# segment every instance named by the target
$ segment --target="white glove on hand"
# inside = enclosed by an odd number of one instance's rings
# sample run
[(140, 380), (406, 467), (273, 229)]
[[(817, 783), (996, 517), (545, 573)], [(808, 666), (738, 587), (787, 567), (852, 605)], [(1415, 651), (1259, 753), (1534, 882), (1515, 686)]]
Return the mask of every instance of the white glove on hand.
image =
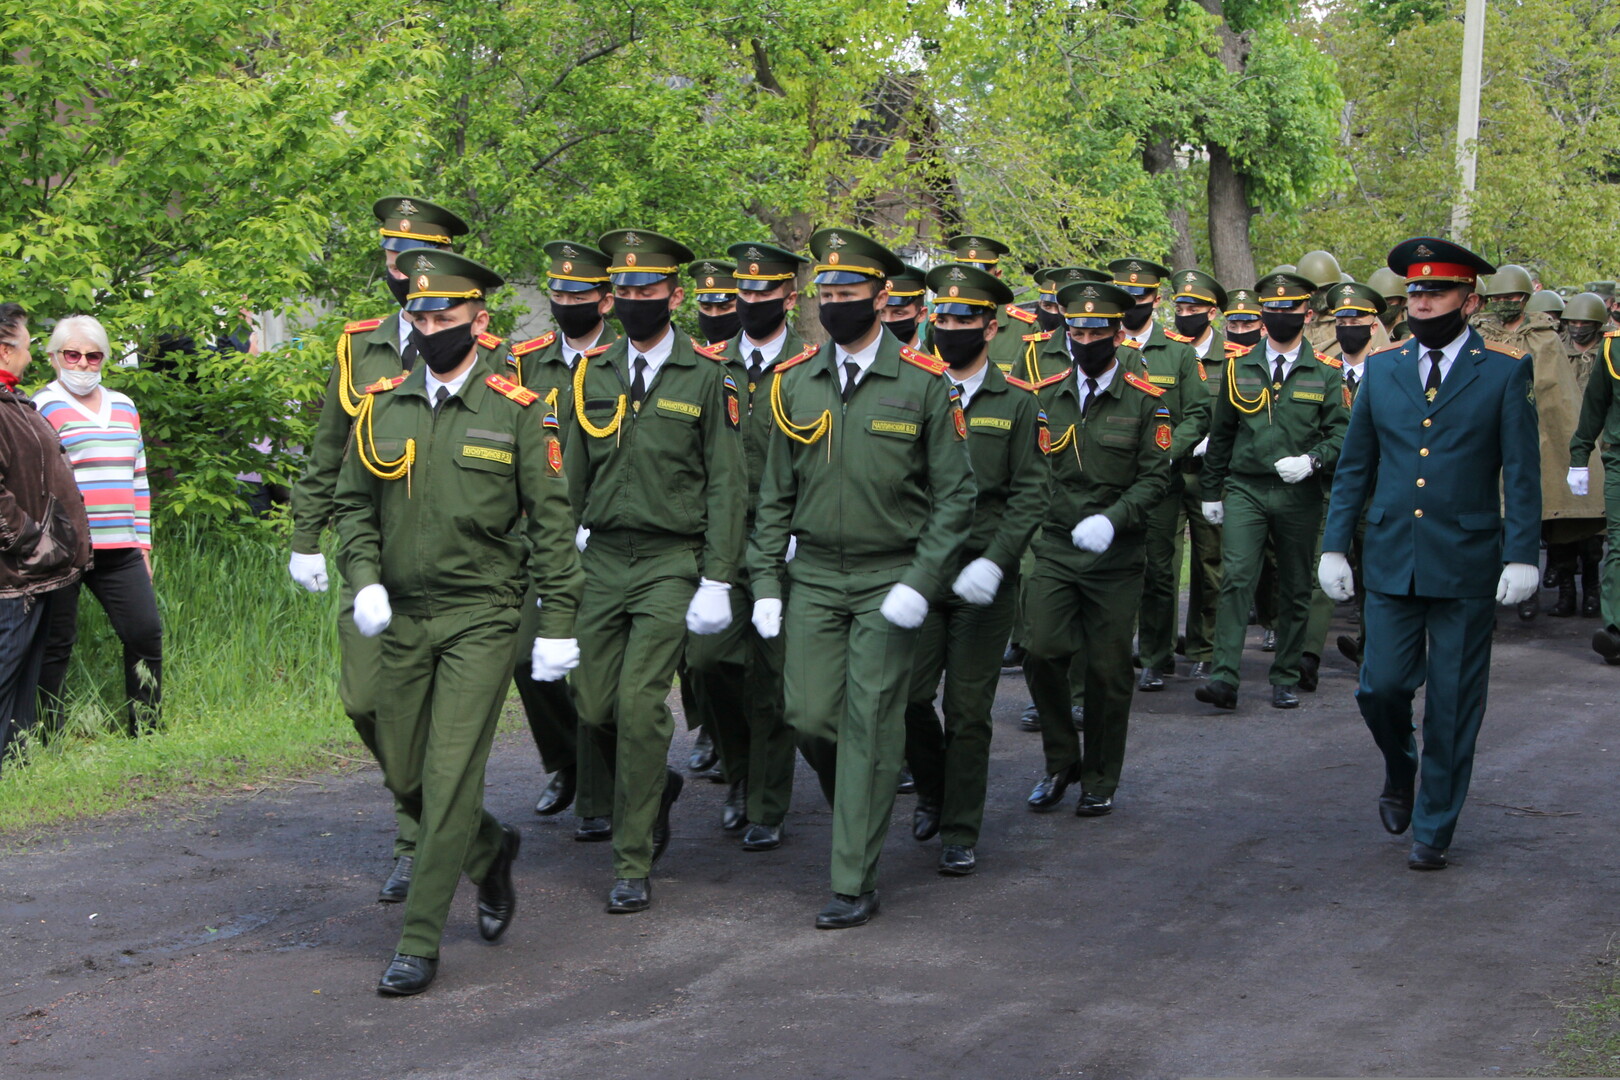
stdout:
[(700, 579), (700, 585), (689, 604), (685, 618), (686, 625), (689, 631), (698, 635), (707, 635), (717, 633), (727, 628), (731, 624), (730, 584)]
[(1321, 556), (1318, 569), (1318, 582), (1322, 590), (1328, 597), (1336, 602), (1350, 601), (1354, 594), (1354, 582), (1352, 569), (1344, 553), (1324, 551)]
[(1273, 464), (1278, 475), (1285, 483), (1294, 484), (1299, 483), (1311, 475), (1313, 467), (1308, 456), (1304, 455), (1281, 458)]
[(881, 606), (880, 613), (888, 621), (895, 626), (906, 629), (915, 629), (923, 624), (929, 609), (928, 599), (914, 589), (902, 583), (896, 583), (891, 589)]
[(784, 562), (791, 562), (795, 558), (797, 544), (796, 537), (790, 535), (789, 541), (784, 560)]
[(978, 605), (988, 605), (993, 601), (1003, 576), (1001, 568), (991, 560), (981, 557), (972, 561), (959, 573), (952, 586), (953, 592), (967, 603)]
[(539, 682), (550, 682), (559, 680), (579, 664), (580, 654), (577, 639), (552, 639), (537, 637), (534, 641), (531, 652), (531, 680)]
[(753, 606), (752, 623), (761, 638), (770, 639), (780, 635), (783, 605), (781, 599), (762, 598), (756, 600)]
[(1094, 514), (1080, 521), (1071, 532), (1071, 538), (1074, 545), (1081, 550), (1099, 553), (1107, 550), (1115, 535), (1114, 525), (1104, 515)]
[(1192, 453), (1194, 457), (1203, 457), (1207, 452), (1209, 444), (1209, 437), (1205, 436), (1193, 449)]
[(575, 544), (578, 551), (582, 553), (586, 550), (591, 530), (583, 526), (579, 526), (576, 532)]
[(391, 622), (392, 611), (385, 585), (378, 583), (363, 587), (355, 594), (353, 608), (353, 621), (362, 636), (369, 638), (378, 636)]
[(313, 594), (327, 591), (329, 582), (324, 555), (319, 553), (305, 555), (293, 551), (290, 557), (288, 568), (289, 573), (294, 580)]
[(1224, 519), (1224, 502), (1210, 502), (1206, 501), (1201, 504), (1202, 513), (1205, 519), (1210, 525), (1220, 526)]
[(1504, 566), (1499, 582), (1496, 598), (1498, 603), (1510, 606), (1519, 604), (1534, 596), (1539, 585), (1540, 573), (1536, 566), (1518, 563), (1509, 563)]
[(1584, 467), (1578, 468), (1573, 467), (1568, 470), (1566, 481), (1569, 489), (1573, 495), (1581, 497), (1587, 496), (1589, 492), (1589, 469)]

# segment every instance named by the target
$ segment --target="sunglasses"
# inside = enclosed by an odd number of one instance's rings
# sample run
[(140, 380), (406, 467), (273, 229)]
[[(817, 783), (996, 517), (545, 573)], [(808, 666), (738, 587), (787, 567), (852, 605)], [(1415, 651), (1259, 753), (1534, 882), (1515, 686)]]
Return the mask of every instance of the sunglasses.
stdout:
[(101, 363), (105, 358), (105, 354), (100, 351), (83, 352), (73, 349), (61, 349), (58, 354), (65, 363), (76, 364), (82, 362), (93, 365)]

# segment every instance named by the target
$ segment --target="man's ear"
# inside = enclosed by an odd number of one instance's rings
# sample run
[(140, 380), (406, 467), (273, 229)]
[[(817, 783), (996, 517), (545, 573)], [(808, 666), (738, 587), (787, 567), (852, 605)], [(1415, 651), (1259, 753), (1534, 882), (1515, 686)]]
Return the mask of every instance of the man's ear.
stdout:
[(987, 323), (985, 335), (985, 339), (987, 343), (993, 341), (1000, 329), (998, 321), (992, 316)]
[(677, 285), (671, 292), (669, 308), (673, 311), (683, 303), (685, 296), (684, 286)]
[(479, 310), (472, 321), (471, 328), (473, 335), (477, 336), (487, 331), (490, 320), (490, 316), (487, 308)]

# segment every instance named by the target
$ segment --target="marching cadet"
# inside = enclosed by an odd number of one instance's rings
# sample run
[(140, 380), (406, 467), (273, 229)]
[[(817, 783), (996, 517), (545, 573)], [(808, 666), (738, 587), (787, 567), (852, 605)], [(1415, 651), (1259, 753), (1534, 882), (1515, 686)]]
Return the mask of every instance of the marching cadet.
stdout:
[[(1601, 616), (1604, 623), (1592, 638), (1592, 647), (1609, 665), (1620, 665), (1620, 395), (1615, 392), (1620, 379), (1616, 342), (1620, 331), (1610, 331), (1600, 338), (1600, 359), (1594, 366), (1583, 394), (1579, 421), (1570, 442), (1570, 467), (1566, 476), (1570, 492), (1580, 498), (1589, 495), (1592, 463), (1601, 436), (1602, 491), (1606, 509), (1607, 549), (1602, 558)], [(1589, 294), (1582, 294), (1569, 300), (1566, 316), (1573, 307), (1581, 317), (1572, 322), (1571, 340), (1578, 340), (1577, 329), (1584, 338), (1585, 324), (1594, 321), (1585, 316), (1601, 317), (1596, 305), (1575, 305)]]
[[(558, 418), (565, 453), (574, 430), (572, 374), (582, 353), (612, 343), (618, 337), (607, 320), (613, 308), (605, 254), (577, 241), (561, 240), (542, 246), (549, 260), (547, 278), (550, 316), (557, 329), (511, 347), (515, 381), (539, 394), (546, 405)], [(530, 677), (529, 656), (520, 649), (513, 677), (545, 771), (552, 777), (535, 806), (537, 815), (554, 815), (568, 808), (579, 794), (577, 840), (607, 840), (611, 834), (611, 789), (605, 765), (592, 742), (578, 739), (578, 716), (571, 687), (564, 681), (539, 682)], [(519, 640), (531, 639), (538, 624), (538, 607), (526, 602)]]
[(613, 777), (612, 837), (615, 875), (606, 910), (610, 913), (635, 913), (650, 907), (650, 869), (669, 843), (669, 812), (684, 783), (680, 775), (665, 766), (674, 727), (666, 701), (689, 631), (704, 635), (724, 630), (731, 620), (730, 589), (742, 561), (745, 486), (736, 385), (716, 349), (700, 346), (671, 327), (671, 313), (685, 299), (677, 274), (694, 257), (684, 245), (653, 232), (633, 229), (608, 232), (597, 245), (611, 257), (608, 269), (625, 338), (582, 355), (574, 371), (573, 386), (576, 425), (569, 481), (582, 532), (585, 585), (578, 622), (582, 661), (573, 681), (583, 729), (597, 744)]
[[(418, 356), (409, 315), (403, 311), (411, 278), (397, 267), (399, 251), (422, 246), (447, 249), (455, 237), (468, 233), (467, 225), (451, 211), (418, 197), (388, 196), (373, 204), (385, 260), (385, 284), (401, 310), (384, 317), (349, 323), (343, 330), (303, 474), (291, 491), (293, 530), (289, 574), (311, 592), (326, 592), (329, 578), (319, 539), (332, 517), (339, 474), (357, 417), (369, 404), (363, 389), (378, 380), (411, 371)], [(347, 579), (342, 583), (338, 629), (340, 656), (339, 698), (365, 747), (377, 757), (376, 724), (380, 643), (357, 633), (352, 620), (354, 587)], [(395, 866), (377, 896), (380, 902), (396, 903), (405, 900), (411, 879), (415, 847), (415, 821), (396, 800)]]
[[(970, 266), (952, 265), (931, 269), (926, 282), (935, 297), (934, 345), (966, 421), (968, 448), (977, 495), (966, 543), (953, 566), (946, 568), (953, 584), (930, 597), (930, 608), (920, 634), (910, 698), (905, 711), (906, 757), (915, 777), (917, 798), (912, 834), (919, 842), (941, 835), (940, 873), (959, 876), (973, 873), (984, 810), (992, 732), (991, 714), (1000, 674), (1000, 658), (995, 649), (1011, 628), (1020, 575), (1020, 559), (1042, 515), (1045, 465), (1037, 445), (1037, 400), (988, 362), (988, 345), (996, 331), (995, 310), (1011, 300), (1011, 290), (996, 277)], [(933, 703), (943, 674), (943, 730)]]
[(1328, 290), (1342, 281), (1343, 274), (1337, 259), (1327, 251), (1318, 250), (1308, 252), (1299, 259), (1297, 266), (1290, 271), (1311, 282), (1314, 287), (1307, 311), (1305, 334), (1311, 349), (1316, 352), (1325, 352), (1335, 341), (1335, 321), (1328, 312), (1327, 301)]
[[(730, 590), (732, 622), (722, 633), (688, 638), (688, 667), (697, 696), (710, 706), (706, 721), (713, 731), (730, 788), (721, 823), (729, 832), (744, 828), (741, 845), (746, 852), (779, 848), (785, 835), (785, 820), (791, 800), (795, 755), (794, 736), (783, 715), (783, 638), (763, 638), (750, 621), (755, 596), (747, 567), (742, 567)], [(814, 353), (791, 323), (797, 299), (797, 271), (808, 259), (767, 243), (745, 242), (732, 245), (727, 252), (735, 260), (741, 332), (726, 343), (723, 355), (739, 391), (743, 452), (747, 471), (746, 534), (752, 534), (767, 452), (775, 429), (768, 398), (774, 368)]]
[(888, 280), (888, 300), (879, 317), (885, 329), (894, 334), (903, 345), (925, 352), (929, 349), (928, 341), (930, 327), (926, 302), (925, 270), (910, 264), (902, 264), (902, 269)]
[[(1231, 290), (1225, 314), (1225, 329), (1228, 346), (1227, 361), (1260, 342), (1264, 334), (1259, 301), (1251, 289)], [(1254, 610), (1256, 621), (1263, 629), (1262, 651), (1275, 652), (1275, 634), (1276, 578), (1274, 553), (1268, 545), (1258, 580)], [(1218, 385), (1211, 385), (1212, 393), (1218, 397), (1226, 392), (1224, 375)], [(1208, 625), (1211, 657), (1213, 653), (1214, 617), (1212, 613)], [(1195, 451), (1195, 456), (1202, 457), (1207, 453), (1207, 440)], [(1211, 603), (1218, 604), (1219, 586), (1217, 578), (1214, 598)], [(1210, 666), (1206, 665), (1200, 677), (1208, 678)], [(1283, 272), (1285, 268), (1278, 268), (1270, 273)]]
[(734, 264), (718, 260), (705, 259), (692, 262), (688, 268), (688, 275), (692, 280), (698, 306), (699, 337), (711, 345), (721, 345), (737, 335), (741, 327), (737, 311), (738, 285), (733, 275), (736, 268)]
[[(485, 765), (518, 646), (530, 649), (532, 675), (543, 680), (560, 680), (580, 657), (572, 627), (581, 584), (556, 416), (530, 391), (507, 378), (505, 359), (483, 355), (477, 347), (490, 319), (484, 302), (503, 280), (483, 265), (434, 247), (402, 251), (398, 264), (411, 277), (405, 305), (418, 318), (412, 337), (424, 366), (371, 384), (357, 420), (356, 443), (343, 464), (335, 505), (342, 571), (356, 589), (352, 619), (361, 635), (381, 638), (376, 736), (385, 783), (418, 829), (413, 879), (405, 901), (402, 938), (377, 987), (381, 995), (409, 995), (425, 990), (435, 977), (443, 927), (461, 873), (477, 882), (477, 924), (484, 940), (499, 940), (516, 909), (511, 870), (519, 849), (520, 834), (483, 810)], [(526, 595), (539, 600), (538, 637), (527, 643), (516, 638)]]
[[(1026, 801), (1033, 811), (1055, 809), (1071, 782), (1081, 783), (1078, 817), (1109, 815), (1122, 770), (1132, 696), (1130, 657), (1132, 627), (1144, 580), (1147, 522), (1169, 488), (1174, 434), (1165, 389), (1152, 385), (1135, 351), (1123, 351), (1122, 318), (1140, 298), (1110, 283), (1077, 282), (1063, 286), (1058, 295), (1065, 312), (1075, 367), (1055, 373), (1034, 388), (1039, 397), (1037, 441), (1047, 464), (1043, 518), (1035, 539), (1036, 566), (1031, 578), (1026, 668), (1041, 716), (1046, 773)], [(1078, 653), (1086, 656), (1083, 738), (1069, 721), (1070, 662)]]
[(1350, 413), (1344, 402), (1340, 363), (1312, 351), (1304, 338), (1304, 319), (1314, 289), (1309, 279), (1287, 272), (1263, 277), (1254, 288), (1262, 303), (1265, 342), (1228, 362), (1223, 394), (1217, 398), (1201, 482), (1204, 517), (1213, 524), (1223, 524), (1223, 581), (1217, 612), (1212, 678), (1195, 690), (1196, 699), (1223, 709), (1236, 708), (1242, 646), (1267, 541), (1272, 541), (1277, 565), (1277, 645), (1270, 673), (1273, 708), (1296, 709), (1299, 666), (1311, 599), (1311, 563), (1316, 551), (1323, 506), (1322, 477), (1334, 464)]
[[(1011, 374), (1027, 349), (1023, 336), (1037, 329), (1037, 315), (1012, 303), (1010, 298), (997, 311), (998, 336), (991, 342), (990, 361), (999, 367), (1004, 375)], [(1002, 257), (1009, 254), (1010, 248), (1000, 241), (980, 235), (961, 234), (946, 239), (944, 243), (957, 263), (973, 266), (1004, 279)]]
[[(1228, 360), (1239, 354), (1238, 350), (1247, 350), (1258, 344), (1263, 336), (1262, 310), (1256, 294), (1250, 289), (1229, 290), (1227, 303), (1223, 306), (1224, 334), (1228, 346), (1227, 355)], [(1223, 390), (1218, 387), (1214, 392), (1215, 397), (1219, 397)]]
[[(785, 696), (787, 718), (832, 807), (831, 901), (816, 918), (818, 929), (840, 929), (865, 924), (878, 909), (876, 873), (904, 754), (904, 713), (912, 679), (917, 632), (957, 561), (972, 518), (974, 487), (964, 442), (968, 428), (940, 361), (903, 346), (876, 323), (886, 299), (885, 283), (902, 265), (890, 251), (864, 235), (834, 227), (811, 236), (820, 320), (833, 345), (776, 365), (769, 392), (772, 414), (780, 430), (770, 443), (749, 559), (755, 598), (753, 621), (762, 638), (786, 633)], [(784, 575), (792, 582), (784, 626)], [(796, 558), (786, 563), (790, 536), (797, 540)]]
[(1117, 259), (1107, 264), (1115, 284), (1135, 300), (1121, 318), (1127, 336), (1122, 347), (1139, 351), (1151, 384), (1165, 391), (1159, 403), (1170, 412), (1173, 436), (1170, 457), (1176, 465), (1163, 499), (1154, 507), (1146, 526), (1146, 574), (1141, 596), (1138, 633), (1141, 674), (1136, 685), (1140, 691), (1162, 691), (1164, 674), (1175, 675), (1177, 579), (1177, 524), (1183, 496), (1181, 463), (1188, 460), (1209, 431), (1210, 402), (1205, 372), (1184, 334), (1171, 338), (1153, 319), (1160, 300), (1161, 283), (1172, 277), (1169, 268), (1139, 257)]

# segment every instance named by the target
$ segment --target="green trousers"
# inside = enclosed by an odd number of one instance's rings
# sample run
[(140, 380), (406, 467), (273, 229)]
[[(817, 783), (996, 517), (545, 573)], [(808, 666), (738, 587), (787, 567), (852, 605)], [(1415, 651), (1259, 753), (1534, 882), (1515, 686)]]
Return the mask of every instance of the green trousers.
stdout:
[(1601, 564), (1601, 615), (1606, 628), (1620, 628), (1620, 449), (1610, 448), (1603, 453), (1604, 475), (1604, 492), (1607, 530), (1606, 545)]
[[(1030, 581), (1035, 568), (1034, 542), (1025, 549), (1019, 565), (1019, 587), (1016, 593), (1014, 624), (1010, 639), (1022, 645), (1028, 640), (1028, 612)], [(1071, 664), (1070, 679), (1071, 705), (1084, 705), (1085, 657), (1077, 654)], [(1035, 700), (1027, 665), (1023, 668), (1023, 678), (1031, 700)]]
[[(1030, 580), (1031, 610), (1026, 670), (1040, 715), (1047, 774), (1065, 772), (1078, 764), (1084, 792), (1110, 798), (1117, 789), (1124, 759), (1133, 691), (1131, 656), (1132, 625), (1139, 605), (1143, 576), (1143, 554), (1139, 545), (1133, 559), (1125, 552), (1108, 552), (1106, 561), (1075, 549), (1063, 550), (1064, 540), (1044, 533), (1037, 541), (1037, 566)], [(1077, 656), (1085, 656), (1085, 713), (1082, 733), (1077, 733), (1070, 718), (1070, 662)]]
[(1137, 650), (1143, 669), (1174, 669), (1180, 560), (1179, 540), (1180, 520), (1184, 490), (1182, 473), (1175, 471), (1170, 489), (1147, 514), (1145, 542), (1146, 560), (1144, 579), (1138, 615)]
[[(875, 889), (877, 872), (904, 754), (906, 701), (910, 691), (918, 632), (891, 625), (880, 613), (881, 604), (902, 574), (903, 567), (849, 571), (809, 566), (802, 557), (789, 564), (792, 587), (786, 604), (784, 678), (786, 716), (804, 758), (814, 769), (834, 814), (830, 874), (833, 892), (856, 896)], [(999, 640), (985, 647), (1001, 649)]]
[(1195, 473), (1186, 473), (1176, 537), (1177, 545), (1173, 566), (1177, 577), (1174, 595), (1178, 593), (1182, 550), (1181, 521), (1185, 522), (1186, 535), (1190, 544), (1188, 599), (1185, 623), (1185, 657), (1191, 662), (1208, 662), (1212, 661), (1216, 610), (1221, 585), (1222, 535), (1221, 527), (1210, 524), (1204, 517)]
[(1227, 480), (1224, 501), (1222, 588), (1218, 605), (1212, 678), (1236, 687), (1240, 685), (1240, 666), (1250, 607), (1254, 603), (1268, 540), (1274, 545), (1277, 577), (1276, 622), (1277, 646), (1269, 677), (1271, 685), (1296, 686), (1308, 619), (1323, 501), (1321, 486), (1313, 477), (1293, 486), (1275, 478), (1235, 476)]
[(700, 581), (695, 548), (670, 544), (638, 545), (613, 533), (592, 533), (582, 561), (586, 582), (575, 628), (582, 657), (573, 680), (581, 723), (603, 759), (612, 782), (613, 852), (615, 878), (641, 879), (649, 876), (652, 860), (652, 833), (663, 793), (674, 720), (667, 703), (687, 635), (683, 617)]
[[(905, 710), (905, 756), (916, 783), (918, 800), (941, 808), (940, 836), (943, 844), (975, 847), (983, 821), (992, 734), (992, 711), (1000, 675), (1001, 656), (996, 643), (1004, 641), (1011, 625), (1019, 581), (1004, 578), (991, 605), (970, 605), (953, 594), (934, 603), (919, 633), (910, 697)], [(943, 674), (943, 728), (933, 706)]]
[(483, 809), (486, 761), (511, 674), (520, 611), (480, 604), (425, 618), (396, 612), (382, 641), (381, 674), (389, 692), (378, 696), (376, 734), (385, 783), (417, 828), (413, 877), (405, 904), (398, 953), (435, 958), (460, 874), (479, 882), (502, 846), (501, 824)]
[[(1327, 653), (1326, 644), (1336, 603), (1322, 591), (1313, 572), (1312, 593), (1307, 627), (1301, 653), (1316, 655), (1319, 659)], [(1366, 524), (1364, 519), (1357, 525), (1350, 551), (1346, 554), (1352, 569), (1355, 595), (1353, 599), (1358, 615), (1364, 611), (1365, 594), (1361, 573), (1361, 544), (1365, 534)], [(1320, 563), (1322, 526), (1318, 527), (1316, 563)], [(1358, 622), (1358, 640), (1362, 638), (1363, 630)], [(1324, 503), (1323, 526), (1325, 526), (1326, 508)]]
[(762, 639), (751, 624), (753, 595), (746, 582), (733, 582), (731, 590), (732, 624), (718, 635), (690, 635), (687, 644), (687, 665), (694, 695), (703, 723), (713, 736), (728, 783), (745, 782), (747, 794), (747, 821), (775, 827), (784, 821), (791, 799), (795, 754), (794, 736), (784, 717), (783, 680), (784, 638)]
[[(381, 637), (367, 638), (360, 634), (353, 621), (354, 591), (345, 581), (341, 587), (338, 632), (340, 655), (339, 698), (363, 744), (376, 760), (381, 761), (376, 734), (378, 689), (381, 681)], [(394, 847), (395, 857), (414, 854), (416, 839), (416, 823), (396, 798), (394, 805), (396, 832)]]
[(569, 768), (576, 772), (575, 814), (580, 817), (609, 816), (612, 811), (612, 784), (606, 763), (593, 740), (579, 738), (579, 720), (572, 683), (568, 681), (536, 682), (531, 678), (531, 649), (538, 630), (539, 609), (532, 592), (524, 601), (513, 679), (545, 772), (551, 774)]

